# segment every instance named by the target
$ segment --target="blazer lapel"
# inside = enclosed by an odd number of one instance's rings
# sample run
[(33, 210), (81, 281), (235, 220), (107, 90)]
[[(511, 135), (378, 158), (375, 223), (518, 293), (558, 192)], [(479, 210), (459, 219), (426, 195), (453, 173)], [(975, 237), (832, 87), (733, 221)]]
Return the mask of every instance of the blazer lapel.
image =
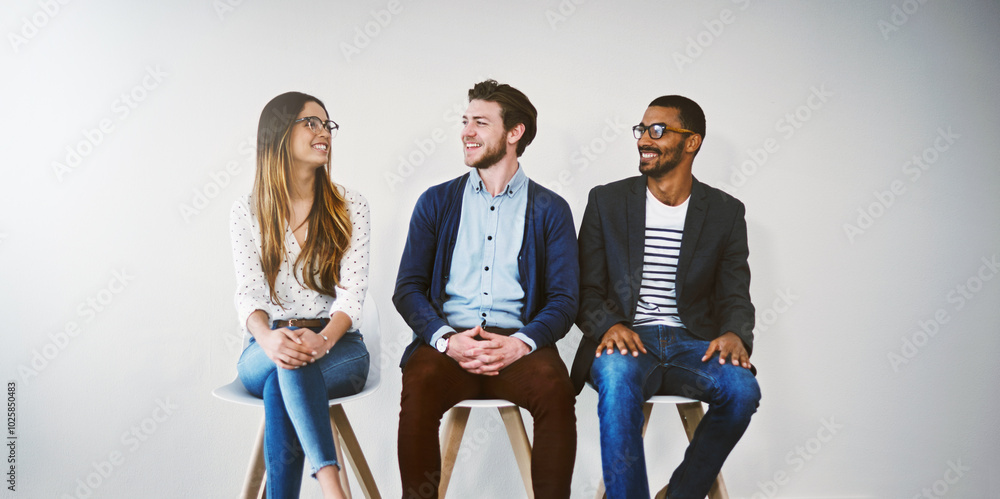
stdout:
[(627, 246), (628, 256), (628, 267), (629, 273), (627, 277), (630, 291), (630, 299), (629, 308), (626, 312), (629, 317), (633, 317), (637, 306), (642, 279), (642, 272), (644, 260), (645, 236), (646, 192), (646, 176), (638, 176), (633, 184), (626, 200), (626, 211), (628, 242)]
[(694, 177), (692, 184), (692, 189), (682, 237), (681, 247), (676, 280), (676, 296), (679, 303), (683, 293), (685, 279), (701, 233), (707, 210), (706, 194), (702, 184)]

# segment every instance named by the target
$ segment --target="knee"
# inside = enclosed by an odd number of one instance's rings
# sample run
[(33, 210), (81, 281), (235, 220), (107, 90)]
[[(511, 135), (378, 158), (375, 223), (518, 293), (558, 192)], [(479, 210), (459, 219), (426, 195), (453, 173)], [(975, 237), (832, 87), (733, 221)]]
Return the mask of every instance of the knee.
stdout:
[(413, 358), (403, 369), (402, 378), (402, 386), (404, 402), (408, 393), (411, 393), (419, 397), (433, 396), (441, 387), (441, 382), (438, 371), (432, 363), (424, 362), (420, 362)]
[(411, 361), (407, 363), (403, 373), (401, 397), (401, 411), (400, 415), (401, 425), (404, 421), (423, 424), (433, 420), (438, 422), (447, 409), (444, 405), (443, 396), (445, 391), (443, 382), (433, 365)]
[(276, 371), (272, 372), (265, 378), (263, 386), (262, 397), (265, 401), (270, 400), (279, 400), (282, 398), (278, 372)]
[(757, 411), (761, 397), (759, 385), (753, 376), (748, 373), (739, 382), (726, 384), (722, 394), (723, 401), (735, 415), (748, 419)]
[(591, 369), (591, 377), (598, 392), (601, 400), (642, 402), (644, 398), (642, 392), (642, 379), (636, 362), (629, 356), (610, 354), (596, 359)]

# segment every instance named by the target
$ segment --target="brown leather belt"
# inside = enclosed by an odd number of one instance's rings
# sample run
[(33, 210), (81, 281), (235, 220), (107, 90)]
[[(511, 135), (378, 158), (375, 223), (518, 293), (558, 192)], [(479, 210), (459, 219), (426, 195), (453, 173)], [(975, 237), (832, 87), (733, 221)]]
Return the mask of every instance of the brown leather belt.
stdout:
[(286, 327), (304, 327), (308, 328), (319, 327), (325, 327), (329, 320), (324, 318), (316, 319), (296, 319), (284, 320), (274, 320), (274, 326), (279, 328)]

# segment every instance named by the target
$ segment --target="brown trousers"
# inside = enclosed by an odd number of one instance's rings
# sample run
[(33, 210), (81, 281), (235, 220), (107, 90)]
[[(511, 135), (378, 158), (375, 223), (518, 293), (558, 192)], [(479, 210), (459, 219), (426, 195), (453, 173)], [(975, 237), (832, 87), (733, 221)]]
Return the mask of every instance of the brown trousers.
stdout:
[(445, 412), (460, 401), (468, 399), (506, 399), (529, 411), (534, 421), (531, 473), (535, 497), (542, 499), (570, 497), (571, 481), (576, 451), (575, 395), (566, 367), (554, 346), (540, 348), (506, 367), (497, 376), (486, 376), (468, 373), (451, 358), (425, 345), (418, 348), (408, 360), (403, 370), (400, 420), (398, 434), (398, 456), (404, 499), (437, 499), (441, 465), (439, 434), (440, 422)]

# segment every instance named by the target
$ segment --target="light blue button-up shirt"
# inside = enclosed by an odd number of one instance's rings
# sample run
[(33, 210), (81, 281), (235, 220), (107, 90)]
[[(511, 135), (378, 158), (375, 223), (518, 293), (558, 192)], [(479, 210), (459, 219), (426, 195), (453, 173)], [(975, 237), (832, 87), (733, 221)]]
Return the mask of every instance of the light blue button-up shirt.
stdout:
[[(448, 298), (442, 307), (448, 324), (462, 327), (487, 326), (503, 328), (522, 328), (521, 314), (525, 296), (519, 278), (518, 259), (523, 239), (527, 201), (528, 179), (520, 166), (501, 193), (494, 197), (489, 193), (476, 169), (472, 169), (464, 191), (461, 218), (449, 276), (445, 290)], [(532, 340), (521, 332), (511, 335), (521, 340), (534, 351), (536, 346)], [(446, 333), (454, 331), (452, 327), (442, 327), (432, 338), (434, 342)]]

